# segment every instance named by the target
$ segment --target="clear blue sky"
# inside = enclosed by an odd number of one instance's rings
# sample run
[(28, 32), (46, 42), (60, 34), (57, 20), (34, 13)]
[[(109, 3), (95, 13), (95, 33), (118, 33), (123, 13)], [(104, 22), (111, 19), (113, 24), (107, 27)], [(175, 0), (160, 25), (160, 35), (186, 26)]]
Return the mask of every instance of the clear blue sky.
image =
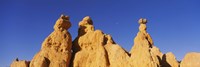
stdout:
[(154, 41), (154, 45), (160, 48), (163, 53), (170, 52), (174, 53), (178, 60), (182, 59), (186, 53), (194, 51), (196, 52), (200, 52), (200, 1), (198, 0), (137, 0), (104, 0), (98, 0), (100, 1), (92, 0), (47, 0), (2, 0), (0, 2), (0, 46), (0, 67), (10, 66), (8, 65), (17, 57), (24, 60), (31, 60), (36, 53), (40, 50), (41, 44), (46, 37), (53, 31), (53, 26), (55, 22), (61, 14), (69, 15), (71, 20), (72, 26), (69, 31), (74, 39), (77, 35), (78, 26), (78, 22), (81, 21), (84, 16), (91, 16), (94, 23), (95, 28), (103, 31), (104, 33), (109, 34), (114, 38), (115, 42), (119, 44), (128, 51), (130, 50), (133, 45), (133, 40), (136, 35), (138, 31), (138, 26), (139, 26), (137, 22), (139, 18), (143, 17), (148, 19), (148, 32), (152, 37)]

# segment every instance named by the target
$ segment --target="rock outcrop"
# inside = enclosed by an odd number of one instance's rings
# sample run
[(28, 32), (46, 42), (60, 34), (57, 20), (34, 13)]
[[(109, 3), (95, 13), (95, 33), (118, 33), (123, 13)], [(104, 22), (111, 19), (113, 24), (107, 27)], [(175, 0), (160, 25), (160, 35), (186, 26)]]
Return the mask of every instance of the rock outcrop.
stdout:
[(110, 67), (131, 67), (128, 61), (129, 59), (129, 53), (124, 50), (123, 48), (116, 44), (107, 44), (105, 47), (108, 54), (109, 64), (110, 62)]
[(67, 30), (70, 28), (71, 24), (69, 20), (69, 17), (67, 16), (61, 15), (61, 17), (57, 20), (55, 25), (54, 26), (54, 31), (46, 38), (42, 44), (42, 47), (40, 51), (35, 55), (30, 64), (30, 67), (68, 67), (70, 62), (71, 57), (71, 53), (72, 41), (71, 36), (69, 32)]
[(11, 64), (10, 67), (29, 67), (30, 61), (23, 60), (19, 60), (18, 59), (14, 60)]
[(180, 67), (200, 67), (200, 53), (192, 52), (191, 53), (187, 53), (181, 62)]
[(164, 54), (162, 58), (162, 66), (165, 67), (179, 67), (179, 64), (174, 55), (172, 52), (167, 52), (169, 53)]
[[(80, 21), (79, 24), (78, 35), (72, 43), (72, 38), (68, 30), (71, 26), (71, 24), (68, 16), (61, 15), (61, 16), (56, 22), (54, 26), (54, 31), (46, 38), (42, 44), (41, 50), (36, 54), (30, 62), (28, 61), (19, 61), (17, 58), (16, 60), (12, 62), (11, 67), (179, 67), (179, 63), (177, 61), (175, 57), (171, 52), (164, 54), (155, 46), (151, 37), (146, 31), (147, 27), (146, 25), (147, 21), (147, 20), (142, 18), (138, 21), (140, 25), (139, 27), (139, 31), (136, 36), (134, 40), (134, 44), (130, 52), (128, 52), (125, 50), (112, 39), (111, 35), (105, 34), (100, 30), (95, 30), (94, 25), (93, 27), (93, 22), (89, 16), (87, 16)], [(180, 65), (180, 67), (200, 67), (200, 54), (198, 53), (188, 53), (182, 61)]]

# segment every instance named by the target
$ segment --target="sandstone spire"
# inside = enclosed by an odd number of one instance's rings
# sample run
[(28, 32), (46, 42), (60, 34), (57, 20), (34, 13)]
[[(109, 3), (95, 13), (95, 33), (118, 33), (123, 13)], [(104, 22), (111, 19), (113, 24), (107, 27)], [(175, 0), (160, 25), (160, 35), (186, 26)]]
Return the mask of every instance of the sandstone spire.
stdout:
[(71, 66), (76, 67), (107, 67), (109, 66), (109, 62), (107, 57), (107, 53), (104, 47), (105, 43), (106, 45), (106, 40), (103, 32), (99, 30), (94, 30), (93, 22), (92, 21), (90, 17), (88, 16), (87, 16), (81, 21), (80, 21), (79, 25), (79, 29), (77, 38), (73, 41), (73, 52), (74, 56)]
[(134, 46), (132, 48), (130, 53), (131, 53), (130, 61), (128, 62), (132, 65), (130, 66), (137, 67), (160, 67), (159, 64), (160, 66), (159, 60), (156, 56), (152, 55), (151, 48), (153, 47), (153, 43), (152, 39), (148, 33), (146, 31), (147, 27), (146, 26), (147, 20), (142, 18), (137, 22), (141, 25), (139, 27), (139, 31), (138, 33), (134, 40)]
[(40, 51), (35, 55), (30, 64), (30, 67), (68, 67), (70, 62), (71, 54), (72, 41), (70, 33), (67, 30), (70, 28), (71, 24), (69, 20), (69, 17), (67, 16), (61, 15), (61, 17), (57, 20), (55, 25), (54, 26), (54, 31), (46, 38), (42, 44), (42, 47)]

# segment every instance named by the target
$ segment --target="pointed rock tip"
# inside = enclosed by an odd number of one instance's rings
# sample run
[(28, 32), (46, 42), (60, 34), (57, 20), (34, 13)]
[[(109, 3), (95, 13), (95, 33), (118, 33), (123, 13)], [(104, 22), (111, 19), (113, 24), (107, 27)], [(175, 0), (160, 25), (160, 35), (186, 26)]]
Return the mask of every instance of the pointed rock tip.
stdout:
[(140, 18), (138, 21), (139, 24), (146, 24), (147, 23), (147, 19), (143, 18)]

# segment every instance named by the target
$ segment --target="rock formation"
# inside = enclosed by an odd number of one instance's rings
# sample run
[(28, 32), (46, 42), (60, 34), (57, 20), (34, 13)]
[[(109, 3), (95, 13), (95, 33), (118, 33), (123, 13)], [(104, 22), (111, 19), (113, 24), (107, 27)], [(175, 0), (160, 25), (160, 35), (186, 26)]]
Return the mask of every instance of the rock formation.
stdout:
[(73, 43), (73, 51), (75, 54), (74, 53), (74, 57), (73, 61), (74, 59), (72, 66), (75, 67), (108, 67), (109, 63), (108, 59), (107, 58), (107, 54), (105, 48), (104, 50), (104, 46), (106, 43), (106, 38), (103, 33), (102, 31), (98, 30), (94, 30), (93, 22), (92, 21), (90, 17), (88, 16), (84, 18), (83, 19), (79, 24), (78, 36)]
[(72, 41), (71, 36), (69, 32), (67, 30), (70, 28), (71, 24), (69, 20), (69, 17), (67, 16), (61, 15), (61, 17), (57, 20), (55, 25), (54, 26), (54, 31), (46, 38), (42, 44), (42, 47), (40, 51), (35, 55), (30, 64), (30, 67), (68, 67), (70, 62), (71, 57), (71, 53)]
[(142, 19), (139, 20), (139, 25), (140, 23), (139, 30), (139, 31), (137, 35), (134, 40), (134, 46), (132, 48), (130, 54), (131, 52), (130, 62), (131, 66), (134, 67), (160, 67), (160, 65), (159, 58), (155, 55), (151, 55), (154, 53), (151, 53), (152, 46), (153, 47), (154, 47), (152, 39), (149, 34), (148, 34), (146, 30), (147, 28), (146, 26), (147, 20), (142, 18)]
[[(179, 67), (179, 63), (177, 61), (175, 57), (171, 52), (164, 54), (155, 46), (151, 37), (146, 31), (147, 27), (146, 25), (147, 21), (147, 20), (142, 18), (137, 22), (140, 24), (138, 33), (134, 40), (134, 44), (130, 52), (125, 51), (122, 47), (115, 43), (116, 42), (112, 39), (111, 35), (105, 34), (100, 30), (95, 30), (92, 19), (88, 16), (82, 19), (79, 23), (78, 35), (72, 43), (72, 38), (68, 30), (71, 26), (71, 24), (68, 16), (61, 15), (61, 16), (56, 22), (54, 26), (54, 31), (46, 38), (42, 44), (41, 50), (36, 54), (30, 62), (28, 61), (19, 61), (18, 59), (12, 62), (11, 67)], [(182, 67), (200, 67), (200, 54), (198, 53), (188, 53), (183, 60), (180, 65)]]
[(129, 53), (124, 50), (123, 48), (116, 44), (109, 44), (105, 45), (106, 50), (108, 54), (109, 64), (110, 62), (110, 67), (131, 67), (128, 61), (129, 59)]
[(17, 59), (12, 62), (10, 67), (29, 67), (29, 65), (30, 61), (23, 60), (19, 60)]
[[(128, 59), (129, 57), (127, 52), (122, 48), (114, 42), (111, 36), (103, 33), (102, 31), (98, 30), (94, 30), (93, 22), (89, 16), (86, 16), (79, 24), (79, 31), (78, 37), (74, 40), (73, 45), (74, 56), (72, 66), (75, 67), (109, 67), (121, 67), (128, 66)], [(119, 61), (124, 61), (122, 62), (117, 62)]]
[(171, 52), (167, 52), (169, 53), (164, 54), (162, 58), (162, 66), (165, 67), (179, 67), (179, 64), (176, 59), (173, 53)]
[(180, 67), (200, 67), (200, 53), (192, 52), (191, 53), (187, 53), (181, 62)]

